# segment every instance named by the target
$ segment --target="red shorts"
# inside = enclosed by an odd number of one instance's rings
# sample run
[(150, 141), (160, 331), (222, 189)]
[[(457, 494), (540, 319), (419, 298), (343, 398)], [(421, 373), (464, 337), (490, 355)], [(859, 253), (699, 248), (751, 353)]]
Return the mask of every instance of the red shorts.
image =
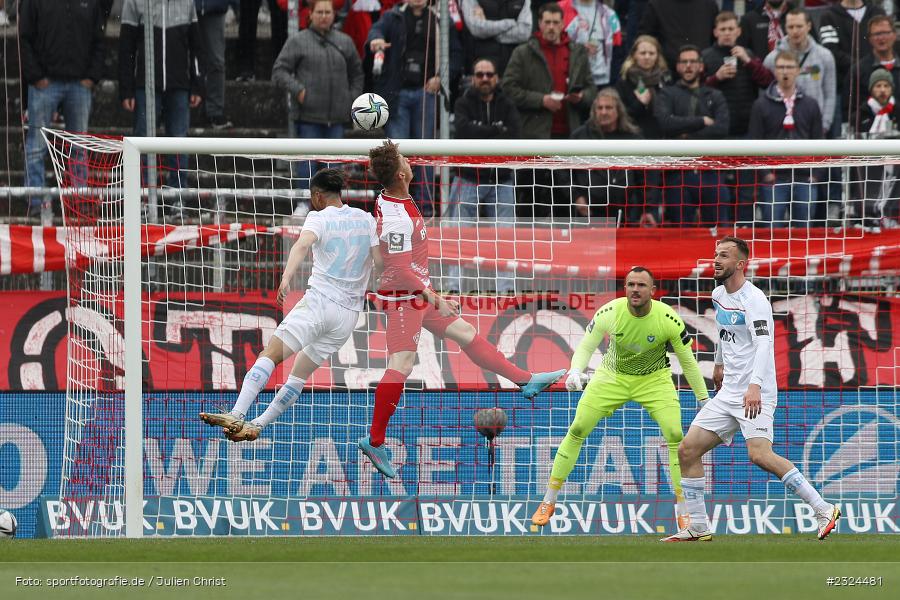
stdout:
[(446, 329), (460, 317), (456, 316), (442, 317), (436, 307), (420, 298), (410, 300), (392, 301), (381, 300), (379, 304), (386, 316), (387, 321), (386, 330), (386, 344), (389, 355), (404, 351), (417, 351), (418, 343), (422, 326), (437, 337), (443, 337)]

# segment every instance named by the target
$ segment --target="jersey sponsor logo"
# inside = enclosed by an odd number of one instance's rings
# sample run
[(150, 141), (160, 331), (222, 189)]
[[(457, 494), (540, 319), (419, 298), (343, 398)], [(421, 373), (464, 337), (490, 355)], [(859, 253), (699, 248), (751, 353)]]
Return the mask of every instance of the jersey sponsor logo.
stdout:
[(719, 324), (731, 326), (739, 325), (743, 325), (746, 323), (743, 311), (737, 310), (731, 310), (725, 309), (717, 305), (716, 308), (716, 320)]
[(404, 238), (405, 236), (401, 233), (389, 233), (389, 245), (388, 249), (389, 253), (397, 253), (403, 251), (404, 243)]
[(768, 324), (766, 320), (758, 320), (753, 322), (754, 329), (757, 336), (769, 336)]
[(594, 327), (594, 322), (592, 319), (588, 324), (586, 330), (587, 333), (591, 333)]
[(691, 341), (691, 339), (686, 329), (687, 328), (683, 328), (680, 335), (681, 340), (683, 345), (688, 345)]
[(736, 338), (736, 333), (727, 330), (723, 328), (724, 329), (720, 329), (720, 339), (724, 342), (734, 342)]

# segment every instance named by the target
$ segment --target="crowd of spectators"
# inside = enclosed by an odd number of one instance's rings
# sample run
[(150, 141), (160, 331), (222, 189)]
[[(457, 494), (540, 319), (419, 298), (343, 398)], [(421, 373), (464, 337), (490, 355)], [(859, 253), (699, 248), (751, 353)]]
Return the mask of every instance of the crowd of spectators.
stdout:
[[(734, 0), (450, 0), (449, 83), (440, 81), (440, 14), (430, 0), (304, 0), (296, 33), (288, 37), (287, 0), (267, 0), (271, 29), (271, 80), (291, 95), (290, 114), (297, 137), (342, 137), (347, 131), (350, 103), (361, 91), (374, 91), (386, 99), (392, 110), (385, 134), (396, 139), (437, 137), (438, 108), (442, 100), (454, 110), (450, 134), (459, 138), (690, 139), (804, 139), (897, 136), (894, 91), (900, 83), (895, 30), (893, 3), (874, 0), (805, 1), (745, 0), (742, 15), (733, 13)], [(831, 201), (838, 200), (837, 210), (876, 226), (896, 223), (894, 184), (880, 185), (878, 203), (868, 200), (872, 176), (893, 177), (893, 169), (866, 167), (857, 172), (859, 185), (844, 186), (840, 170), (578, 172), (534, 171), (527, 182), (502, 169), (460, 170), (452, 190), (465, 208), (456, 207), (448, 216), (467, 219), (480, 211), (502, 221), (515, 202), (534, 205), (533, 215), (560, 214), (588, 218), (615, 218), (624, 223), (646, 225), (749, 222), (755, 219), (776, 224), (827, 224)], [(143, 0), (123, 0), (119, 38), (118, 87), (122, 108), (134, 113), (134, 132), (144, 134), (143, 22), (151, 17), (156, 37), (156, 108), (167, 135), (187, 136), (192, 108), (202, 105), (210, 128), (227, 129), (240, 120), (228, 115), (225, 91), (225, 15), (230, 9), (240, 14), (236, 80), (248, 83), (267, 71), (256, 51), (257, 17), (263, 0), (171, 0), (153, 3), (153, 15), (145, 16)], [(99, 80), (103, 31), (113, 0), (19, 0), (19, 32), (31, 127), (26, 141), (27, 185), (43, 185), (45, 151), (37, 132), (60, 106), (70, 130), (88, 129), (92, 87)], [(186, 157), (171, 157), (170, 171), (180, 180)], [(419, 176), (427, 180), (434, 174), (423, 168)], [(308, 164), (296, 176), (309, 178)]]

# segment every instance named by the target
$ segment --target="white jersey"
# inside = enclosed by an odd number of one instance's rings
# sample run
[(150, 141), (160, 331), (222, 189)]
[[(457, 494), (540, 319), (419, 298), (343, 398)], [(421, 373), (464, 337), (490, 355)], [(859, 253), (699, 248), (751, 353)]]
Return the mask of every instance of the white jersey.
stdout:
[(724, 380), (720, 394), (740, 401), (751, 382), (760, 385), (762, 400), (775, 403), (777, 395), (774, 349), (774, 324), (771, 305), (764, 293), (750, 281), (746, 281), (735, 294), (729, 294), (723, 285), (717, 286), (712, 293), (719, 336), (716, 362), (724, 365)]
[(372, 268), (371, 248), (379, 245), (374, 218), (368, 212), (346, 205), (339, 208), (330, 206), (321, 211), (308, 212), (302, 231), (311, 231), (319, 238), (312, 246), (313, 269), (308, 286), (342, 307), (356, 311), (362, 310)]

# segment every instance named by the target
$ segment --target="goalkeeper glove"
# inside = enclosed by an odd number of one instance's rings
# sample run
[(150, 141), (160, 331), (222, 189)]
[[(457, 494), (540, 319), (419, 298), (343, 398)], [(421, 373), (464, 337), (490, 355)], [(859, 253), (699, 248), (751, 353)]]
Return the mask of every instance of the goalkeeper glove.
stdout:
[(585, 385), (589, 382), (590, 378), (588, 375), (575, 370), (570, 370), (565, 383), (567, 390), (571, 392), (576, 391), (582, 391)]

